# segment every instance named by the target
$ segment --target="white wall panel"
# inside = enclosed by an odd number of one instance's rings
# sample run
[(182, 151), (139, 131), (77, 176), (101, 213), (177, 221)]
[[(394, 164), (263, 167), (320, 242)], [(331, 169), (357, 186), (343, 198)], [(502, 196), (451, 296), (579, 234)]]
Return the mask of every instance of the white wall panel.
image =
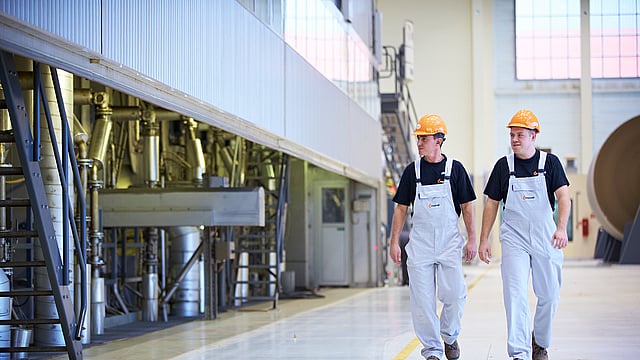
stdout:
[(350, 163), (358, 167), (358, 170), (370, 175), (383, 173), (383, 158), (381, 154), (382, 134), (380, 123), (376, 120), (371, 118), (366, 111), (356, 104), (352, 103), (349, 108), (348, 134), (346, 134), (348, 138), (347, 144), (348, 144), (347, 152), (350, 156)]
[[(61, 23), (60, 14), (51, 9), (39, 16), (30, 16), (33, 27), (23, 32), (8, 15), (27, 13), (40, 6), (40, 1), (1, 2), (0, 30), (14, 39), (0, 39), (0, 45), (138, 97), (162, 107), (177, 111), (252, 140), (283, 151), (377, 188), (381, 174), (380, 157), (380, 124), (334, 83), (321, 74), (286, 45), (282, 38), (235, 1), (186, 0), (178, 2), (166, 0), (113, 0), (95, 3), (93, 8), (83, 8), (80, 0), (72, 9), (84, 11), (65, 19), (64, 27), (49, 25)], [(80, 37), (91, 33), (90, 41)]]
[[(286, 54), (287, 69), (286, 76), (286, 135), (289, 140), (296, 142), (335, 159), (347, 165), (347, 146), (346, 125), (349, 121), (348, 114), (349, 98), (331, 82), (326, 79), (299, 55), (294, 51), (287, 47)], [(313, 89), (313, 91), (305, 91), (305, 89)]]
[(194, 0), (177, 2), (167, 1), (122, 1), (109, 1), (105, 6), (105, 56), (165, 84), (251, 122), (260, 127), (281, 136), (283, 135), (283, 41), (235, 1), (210, 1)]
[(31, 1), (17, 0), (1, 0), (0, 5), (0, 10), (30, 24), (36, 25), (40, 28), (58, 36), (72, 43), (99, 53), (101, 49), (101, 1), (71, 0), (60, 1), (50, 0)]
[[(301, 144), (336, 161), (333, 165), (347, 175), (361, 173), (373, 179), (379, 178), (382, 172), (381, 153), (381, 128), (379, 122), (369, 116), (367, 112), (354, 102), (339, 88), (320, 74), (296, 52), (287, 47), (286, 56), (287, 69), (286, 76), (286, 137), (291, 141)], [(314, 91), (305, 91), (305, 87)]]

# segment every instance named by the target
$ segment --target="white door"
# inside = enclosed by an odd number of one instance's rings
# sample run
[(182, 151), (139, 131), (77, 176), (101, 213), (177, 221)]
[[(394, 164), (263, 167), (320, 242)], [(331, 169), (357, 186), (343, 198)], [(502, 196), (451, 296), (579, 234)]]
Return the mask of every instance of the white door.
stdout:
[(316, 202), (319, 208), (317, 212), (316, 222), (318, 230), (316, 240), (317, 261), (316, 271), (319, 286), (339, 286), (350, 285), (351, 269), (349, 259), (351, 258), (348, 225), (349, 204), (346, 185), (336, 184), (318, 184)]

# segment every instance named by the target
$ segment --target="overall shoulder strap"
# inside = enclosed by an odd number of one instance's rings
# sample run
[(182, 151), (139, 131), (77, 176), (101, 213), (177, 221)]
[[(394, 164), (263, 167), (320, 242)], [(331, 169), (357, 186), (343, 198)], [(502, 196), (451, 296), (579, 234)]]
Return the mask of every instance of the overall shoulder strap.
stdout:
[(447, 181), (450, 179), (453, 163), (454, 158), (447, 158), (445, 166), (444, 180)]
[(541, 150), (540, 151), (540, 156), (538, 166), (538, 175), (544, 175), (545, 173), (545, 166), (547, 155), (547, 153)]
[(506, 157), (508, 165), (509, 173), (510, 176), (515, 176), (514, 157), (516, 156), (512, 153), (506, 156)]
[(420, 169), (421, 157), (418, 157), (414, 162), (415, 171), (416, 179), (416, 183), (419, 184), (421, 183), (420, 174)]

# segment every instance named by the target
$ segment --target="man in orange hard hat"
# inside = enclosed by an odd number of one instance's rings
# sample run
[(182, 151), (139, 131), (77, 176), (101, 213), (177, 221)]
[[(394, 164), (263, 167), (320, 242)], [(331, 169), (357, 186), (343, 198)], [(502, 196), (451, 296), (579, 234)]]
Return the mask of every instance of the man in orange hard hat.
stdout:
[[(414, 132), (420, 157), (405, 168), (393, 200), (396, 204), (392, 224), (392, 233), (390, 245), (390, 257), (396, 263), (401, 264), (400, 235), (404, 226), (409, 206), (412, 206), (412, 226), (406, 247), (410, 297), (413, 324), (416, 335), (424, 347), (421, 351), (422, 356), (429, 360), (440, 360), (444, 352), (448, 360), (458, 359), (461, 355), (458, 342), (461, 326), (461, 319), (466, 299), (466, 287), (462, 270), (462, 247), (467, 261), (471, 261), (476, 255), (476, 244), (472, 203), (476, 198), (470, 179), (462, 163), (445, 156), (441, 151), (447, 130), (445, 123), (438, 115), (431, 114), (421, 117)], [(469, 240), (466, 246), (458, 227), (458, 217), (462, 213)], [(436, 310), (436, 284), (438, 288), (437, 295), (443, 305), (442, 313), (439, 319)]]
[[(487, 200), (483, 213), (481, 234), (478, 252), (480, 260), (490, 263), (491, 251), (488, 237), (497, 214), (500, 201), (504, 204), (500, 235), (502, 247), (502, 260), (501, 269), (508, 333), (507, 348), (509, 356), (515, 359), (548, 360), (547, 348), (550, 344), (552, 335), (552, 322), (558, 306), (561, 282), (562, 250), (568, 244), (567, 227), (570, 209), (569, 183), (562, 165), (556, 156), (536, 149), (535, 142), (540, 126), (538, 119), (530, 110), (519, 110), (512, 118), (508, 125), (513, 153), (498, 160), (495, 165), (484, 190)], [(528, 299), (528, 286), (530, 273), (535, 294), (538, 300), (535, 312), (533, 330), (531, 329)], [(555, 199), (558, 199), (558, 221), (556, 225), (553, 219)]]

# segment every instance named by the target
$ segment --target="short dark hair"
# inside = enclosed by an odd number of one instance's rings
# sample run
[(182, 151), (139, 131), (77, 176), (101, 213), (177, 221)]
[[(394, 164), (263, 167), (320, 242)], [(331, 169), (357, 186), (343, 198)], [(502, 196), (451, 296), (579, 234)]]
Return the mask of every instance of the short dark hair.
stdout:
[(438, 138), (442, 139), (442, 142), (440, 144), (441, 148), (446, 139), (445, 136), (445, 134), (441, 132), (440, 132), (433, 135), (434, 139), (438, 139)]

